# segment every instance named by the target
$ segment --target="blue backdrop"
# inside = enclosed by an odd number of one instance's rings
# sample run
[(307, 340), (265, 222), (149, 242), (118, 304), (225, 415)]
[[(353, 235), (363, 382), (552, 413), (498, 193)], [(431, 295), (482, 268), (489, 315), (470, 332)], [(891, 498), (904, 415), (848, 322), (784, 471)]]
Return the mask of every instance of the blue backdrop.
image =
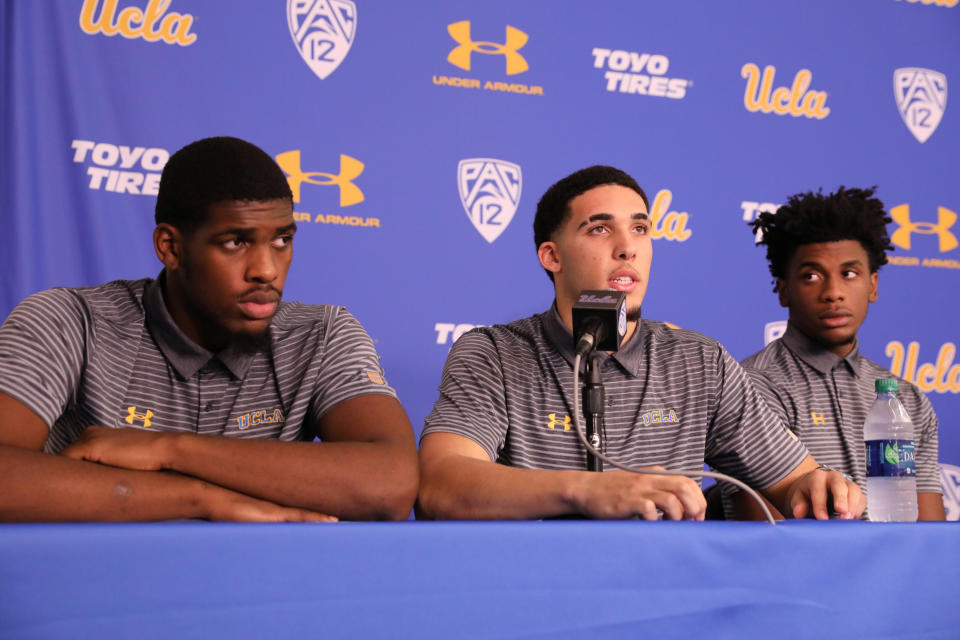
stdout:
[(960, 518), (960, 357), (957, 352), (960, 184), (955, 156), (960, 140), (960, 122), (947, 98), (949, 81), (960, 76), (960, 12), (957, 0), (809, 0), (803, 3), (666, 1), (526, 2), (292, 0), (248, 3), (225, 0), (6, 0), (0, 9), (2, 87), (0, 165), (0, 317), (37, 289), (156, 275), (160, 268), (150, 245), (158, 174), (170, 153), (198, 137), (235, 134), (273, 154), (292, 180), (300, 228), (286, 299), (346, 305), (369, 330), (417, 431), (435, 398), (440, 369), (453, 340), (470, 326), (508, 321), (547, 309), (553, 289), (536, 261), (531, 228), (536, 199), (555, 180), (590, 163), (614, 164), (633, 174), (653, 199), (655, 258), (644, 314), (715, 336), (741, 359), (781, 332), (787, 314), (777, 303), (762, 252), (744, 222), (799, 190), (875, 185), (895, 217), (893, 262), (881, 270), (880, 295), (860, 335), (862, 352), (925, 389), (941, 419), (940, 450), (949, 517)]

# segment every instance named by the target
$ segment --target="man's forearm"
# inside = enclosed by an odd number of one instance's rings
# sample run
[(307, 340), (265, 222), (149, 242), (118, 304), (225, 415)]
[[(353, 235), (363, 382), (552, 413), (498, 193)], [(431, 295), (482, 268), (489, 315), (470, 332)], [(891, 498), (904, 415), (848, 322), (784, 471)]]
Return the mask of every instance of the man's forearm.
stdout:
[(0, 521), (138, 521), (209, 517), (208, 498), (219, 490), (193, 478), (179, 477), (173, 474), (117, 469), (83, 461), (73, 460), (16, 447), (0, 445), (0, 468), (4, 471), (0, 483)]
[(386, 442), (290, 442), (212, 437), (177, 433), (170, 438), (168, 468), (227, 487), (246, 494), (281, 504), (309, 509), (351, 520), (382, 519), (407, 519), (417, 490), (416, 452), (403, 445)]
[(421, 469), (421, 487), (417, 505), (417, 516), (429, 519), (484, 520), (499, 519), (532, 519), (578, 513), (570, 495), (581, 471), (552, 471), (519, 469), (463, 456), (452, 456), (426, 464)]

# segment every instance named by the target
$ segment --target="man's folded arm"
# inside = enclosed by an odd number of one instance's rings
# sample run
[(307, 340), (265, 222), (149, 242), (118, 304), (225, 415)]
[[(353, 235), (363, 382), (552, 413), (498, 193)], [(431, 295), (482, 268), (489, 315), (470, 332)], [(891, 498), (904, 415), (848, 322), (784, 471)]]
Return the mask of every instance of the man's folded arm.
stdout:
[(368, 394), (346, 400), (328, 410), (320, 419), (316, 429), (323, 442), (285, 442), (274, 440), (229, 438), (170, 432), (154, 432), (132, 429), (88, 428), (74, 444), (64, 450), (63, 455), (131, 469), (166, 469), (208, 481), (260, 499), (353, 520), (386, 519), (405, 519), (409, 515), (417, 490), (416, 449), (409, 421), (401, 405), (394, 397), (381, 394)]
[(16, 399), (0, 392), (0, 468), (4, 469), (0, 487), (0, 521), (139, 521), (196, 518), (220, 520), (275, 521), (318, 521), (331, 519), (326, 516), (301, 509), (289, 508), (260, 500), (193, 478), (163, 473), (127, 470), (41, 453), (48, 430), (47, 425), (32, 411)]

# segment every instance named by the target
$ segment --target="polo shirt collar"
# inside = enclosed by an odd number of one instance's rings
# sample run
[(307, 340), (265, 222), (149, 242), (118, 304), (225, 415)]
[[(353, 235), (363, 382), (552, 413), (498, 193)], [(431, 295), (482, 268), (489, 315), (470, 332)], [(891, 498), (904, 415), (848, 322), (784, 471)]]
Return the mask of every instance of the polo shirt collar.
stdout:
[(855, 338), (852, 350), (845, 357), (841, 358), (807, 336), (788, 321), (787, 329), (781, 339), (790, 350), (807, 364), (823, 374), (828, 374), (844, 361), (855, 376), (860, 376), (860, 355), (858, 349), (858, 342)]
[(166, 274), (162, 271), (157, 279), (150, 282), (146, 285), (143, 296), (143, 304), (147, 326), (162, 353), (182, 378), (187, 379), (192, 377), (213, 358), (219, 360), (236, 379), (243, 379), (255, 354), (240, 351), (231, 345), (219, 353), (215, 354), (198, 345), (185, 335), (175, 322), (167, 309), (163, 296), (163, 282)]
[[(564, 324), (554, 303), (543, 316), (543, 324), (546, 335), (555, 348), (572, 366), (576, 355), (573, 344), (573, 334)], [(641, 335), (645, 329), (641, 318), (634, 332), (626, 344), (622, 345), (612, 356), (626, 371), (635, 376), (639, 374), (642, 357), (642, 346), (643, 342)]]

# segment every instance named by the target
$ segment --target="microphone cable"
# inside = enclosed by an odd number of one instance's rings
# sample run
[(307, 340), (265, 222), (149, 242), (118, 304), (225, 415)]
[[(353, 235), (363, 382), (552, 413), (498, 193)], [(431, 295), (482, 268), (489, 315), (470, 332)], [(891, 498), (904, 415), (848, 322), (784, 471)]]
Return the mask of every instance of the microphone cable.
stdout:
[(579, 421), (580, 405), (579, 370), (582, 356), (577, 353), (574, 364), (574, 410), (573, 423), (579, 439), (589, 452), (601, 460), (613, 466), (623, 470), (635, 473), (651, 475), (676, 476), (677, 475), (691, 478), (708, 477), (729, 482), (740, 488), (753, 498), (761, 508), (769, 523), (775, 526), (776, 522), (766, 504), (756, 491), (738, 479), (719, 472), (703, 471), (694, 472), (667, 470), (660, 471), (638, 468), (623, 464), (608, 457), (596, 449), (589, 443)]

